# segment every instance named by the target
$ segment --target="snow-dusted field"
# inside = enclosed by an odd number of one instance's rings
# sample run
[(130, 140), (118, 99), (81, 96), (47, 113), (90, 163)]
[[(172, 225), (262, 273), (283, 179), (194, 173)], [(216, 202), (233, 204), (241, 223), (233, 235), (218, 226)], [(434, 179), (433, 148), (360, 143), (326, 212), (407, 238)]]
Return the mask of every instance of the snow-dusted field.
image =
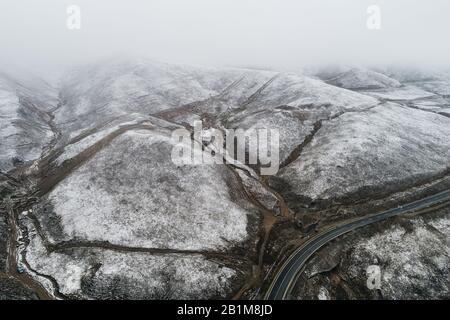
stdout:
[(450, 118), (419, 110), (407, 108), (397, 104), (387, 103), (367, 111), (348, 113), (324, 124), (320, 130), (298, 159), (280, 171), (278, 175), (289, 187), (293, 193), (313, 199), (326, 199), (339, 197), (356, 192), (364, 187), (373, 189), (379, 186), (399, 185), (417, 178), (445, 171), (450, 165)]
[(421, 299), (425, 297), (437, 299), (442, 298), (450, 291), (450, 271), (448, 267), (450, 262), (450, 240), (448, 236), (450, 232), (450, 220), (447, 215), (427, 223), (420, 219), (414, 220), (409, 230), (402, 227), (395, 226), (381, 233), (355, 244), (355, 249), (351, 256), (351, 263), (354, 267), (349, 269), (349, 274), (356, 277), (360, 267), (372, 264), (382, 265), (381, 282), (381, 291), (384, 299)]
[[(170, 159), (173, 143), (171, 138), (156, 132), (144, 130), (131, 130), (118, 137), (110, 144), (65, 179), (50, 193), (42, 206), (53, 209), (53, 213), (61, 223), (62, 233), (51, 240), (56, 242), (76, 239), (83, 241), (105, 241), (123, 246), (193, 250), (222, 250), (232, 244), (247, 240), (247, 216), (253, 214), (234, 200), (232, 186), (237, 189), (237, 182), (227, 167), (219, 165), (185, 166), (176, 166)], [(48, 209), (37, 211), (38, 218), (44, 220), (49, 213)]]
[(225, 297), (230, 294), (230, 281), (236, 275), (236, 271), (208, 260), (200, 255), (166, 254), (162, 255), (154, 255), (146, 253), (120, 252), (110, 250), (88, 249), (78, 249), (67, 252), (48, 252), (31, 224), (28, 227), (30, 231), (30, 244), (27, 248), (26, 259), (34, 275), (51, 289), (53, 285), (45, 278), (39, 278), (39, 274), (44, 274), (53, 278), (59, 284), (59, 293), (68, 296), (73, 296), (81, 298), (120, 299), (203, 299), (211, 297)]

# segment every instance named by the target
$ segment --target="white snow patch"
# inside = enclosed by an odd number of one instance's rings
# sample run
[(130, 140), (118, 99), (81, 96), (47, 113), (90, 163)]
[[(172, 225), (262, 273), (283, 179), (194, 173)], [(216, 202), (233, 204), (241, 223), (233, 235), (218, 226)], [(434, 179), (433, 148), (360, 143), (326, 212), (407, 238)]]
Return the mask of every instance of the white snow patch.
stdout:
[(330, 296), (329, 292), (325, 287), (321, 287), (319, 291), (318, 298), (318, 300), (330, 300)]

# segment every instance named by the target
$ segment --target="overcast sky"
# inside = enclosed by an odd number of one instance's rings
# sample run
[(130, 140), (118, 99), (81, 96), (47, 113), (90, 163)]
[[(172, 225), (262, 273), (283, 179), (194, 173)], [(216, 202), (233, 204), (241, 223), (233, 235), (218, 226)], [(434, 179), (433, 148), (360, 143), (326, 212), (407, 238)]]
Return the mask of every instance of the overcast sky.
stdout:
[[(389, 64), (450, 65), (450, 0), (371, 0), (134, 0), (0, 0), (0, 66), (15, 64), (35, 69), (60, 68), (75, 63), (106, 58), (117, 55), (138, 55), (169, 62), (177, 62), (200, 65), (269, 67), (280, 68), (296, 68), (311, 64), (349, 63), (360, 64)], [(66, 10), (69, 5), (78, 5), (81, 10), (81, 30), (69, 30), (66, 25), (67, 15)], [(381, 30), (369, 30), (366, 25), (368, 5), (377, 4), (381, 10)]]

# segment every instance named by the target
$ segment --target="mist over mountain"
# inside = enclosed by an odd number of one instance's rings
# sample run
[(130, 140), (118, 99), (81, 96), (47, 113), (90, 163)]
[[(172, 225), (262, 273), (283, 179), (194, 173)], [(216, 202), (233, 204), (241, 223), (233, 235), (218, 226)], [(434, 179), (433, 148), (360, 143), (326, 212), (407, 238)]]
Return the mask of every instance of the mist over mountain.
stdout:
[[(99, 61), (119, 55), (151, 57), (157, 60), (172, 63), (182, 63), (201, 66), (274, 68), (278, 70), (295, 71), (304, 66), (331, 64), (345, 64), (369, 66), (386, 65), (398, 65), (432, 67), (450, 66), (449, 54), (450, 45), (445, 36), (445, 31), (450, 29), (448, 15), (450, 4), (445, 0), (437, 0), (430, 3), (420, 0), (370, 1), (334, 0), (306, 1), (247, 0), (236, 2), (221, 0), (210, 1), (206, 0), (159, 0), (134, 2), (99, 0), (56, 1), (6, 0), (1, 4), (0, 17), (0, 37), (2, 44), (0, 55), (0, 65), (2, 69), (12, 65), (40, 72), (45, 78), (50, 73), (59, 72), (72, 65)], [(381, 26), (380, 30), (369, 30), (366, 24), (371, 15), (366, 10), (375, 3), (380, 9)], [(69, 29), (67, 25), (70, 15), (66, 9), (75, 4), (80, 10), (80, 29)]]

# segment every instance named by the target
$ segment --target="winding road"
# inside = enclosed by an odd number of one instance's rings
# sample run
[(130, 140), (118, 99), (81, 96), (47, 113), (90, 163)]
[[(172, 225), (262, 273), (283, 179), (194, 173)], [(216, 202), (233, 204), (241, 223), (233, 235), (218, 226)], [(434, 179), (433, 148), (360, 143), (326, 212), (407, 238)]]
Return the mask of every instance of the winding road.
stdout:
[(286, 299), (291, 289), (309, 258), (317, 251), (326, 244), (336, 238), (358, 228), (399, 215), (425, 209), (445, 202), (450, 201), (450, 190), (445, 191), (428, 197), (402, 206), (354, 220), (345, 223), (324, 231), (313, 237), (303, 244), (292, 253), (280, 268), (270, 286), (264, 298), (267, 300), (281, 300)]

